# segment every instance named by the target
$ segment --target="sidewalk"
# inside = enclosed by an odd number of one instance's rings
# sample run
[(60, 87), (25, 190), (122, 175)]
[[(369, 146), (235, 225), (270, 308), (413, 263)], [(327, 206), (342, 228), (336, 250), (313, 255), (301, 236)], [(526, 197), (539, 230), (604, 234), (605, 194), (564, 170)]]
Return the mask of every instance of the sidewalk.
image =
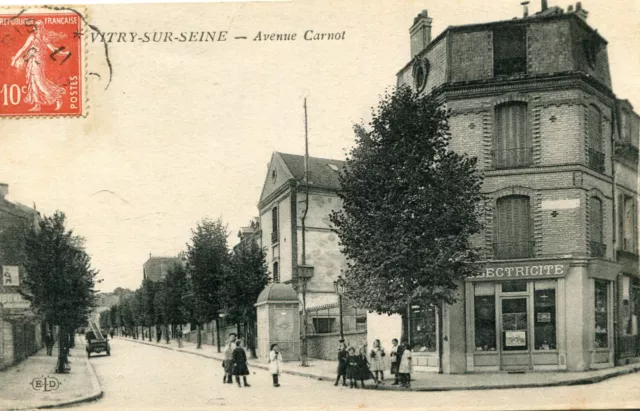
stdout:
[[(498, 373), (456, 374), (441, 374), (426, 372), (421, 372), (412, 374), (411, 388), (403, 388), (393, 385), (390, 373), (385, 373), (386, 379), (383, 384), (376, 386), (370, 381), (366, 383), (370, 389), (406, 391), (444, 391), (544, 387), (590, 384), (618, 376), (640, 371), (640, 364), (632, 364), (608, 369), (582, 372), (543, 372), (518, 374)], [(308, 367), (302, 367), (299, 362), (284, 362), (282, 373), (308, 377), (331, 382), (335, 381), (337, 364), (333, 361), (310, 359)], [(195, 343), (183, 342), (183, 348), (178, 348), (175, 340), (171, 340), (169, 344), (144, 341), (127, 338), (119, 338), (122, 340), (156, 346), (162, 348), (185, 352), (203, 357), (222, 361), (224, 355), (218, 352), (215, 346), (203, 344), (201, 349), (197, 349)], [(268, 363), (264, 360), (249, 360), (249, 368), (268, 369)]]
[[(55, 374), (54, 372), (57, 361), (57, 344), (54, 348), (52, 356), (46, 356), (46, 348), (18, 364), (0, 373), (0, 410), (13, 410), (60, 407), (93, 400), (100, 398), (103, 394), (94, 370), (87, 357), (85, 351), (84, 341), (76, 336), (76, 346), (70, 350), (69, 360), (72, 372), (65, 374)], [(44, 377), (48, 379), (49, 387), (46, 392), (42, 386), (36, 385), (38, 381), (44, 382)], [(55, 379), (59, 384), (56, 389)]]

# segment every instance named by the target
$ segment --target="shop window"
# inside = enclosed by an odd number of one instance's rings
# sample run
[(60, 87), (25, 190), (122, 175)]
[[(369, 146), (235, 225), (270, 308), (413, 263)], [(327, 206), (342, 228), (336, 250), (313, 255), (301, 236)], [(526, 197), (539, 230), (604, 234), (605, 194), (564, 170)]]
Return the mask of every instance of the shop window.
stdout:
[(608, 281), (602, 280), (595, 280), (595, 349), (608, 348), (609, 343), (608, 335), (609, 331), (608, 308), (609, 301), (608, 294)]
[(528, 328), (527, 323), (527, 297), (521, 297), (519, 298), (504, 298), (501, 300), (502, 318), (502, 348), (506, 351), (518, 351), (527, 350), (529, 344), (527, 332)]
[(336, 318), (313, 318), (312, 320), (315, 334), (331, 333), (334, 332)]
[(494, 256), (499, 259), (505, 259), (526, 258), (533, 257), (534, 249), (534, 243), (532, 240), (530, 218), (530, 200), (528, 196), (520, 196), (519, 195), (502, 197), (497, 200), (496, 233), (496, 241), (494, 244)]
[(474, 310), (475, 316), (474, 320), (475, 346), (476, 351), (496, 351), (496, 317), (495, 294), (493, 284), (476, 284), (474, 290)]
[(602, 129), (602, 119), (600, 110), (594, 105), (590, 105), (588, 108), (588, 166), (593, 169), (600, 172), (604, 172), (605, 166), (605, 157), (603, 148)]
[(590, 229), (590, 255), (593, 257), (605, 257), (606, 251), (606, 245), (604, 244), (603, 231), (603, 218), (602, 201), (596, 197), (591, 197), (589, 200), (589, 209), (590, 215), (589, 219)]
[(556, 342), (556, 281), (534, 281), (535, 288), (534, 293), (534, 333), (535, 339), (534, 346), (536, 350), (553, 350), (557, 349)]
[(356, 331), (366, 331), (367, 329), (367, 322), (366, 311), (362, 312), (364, 313), (359, 313), (357, 310), (355, 319), (356, 323)]
[(620, 318), (621, 316), (621, 326), (622, 334), (626, 336), (634, 336), (638, 335), (638, 317), (640, 294), (640, 287), (639, 289), (637, 279), (634, 283), (631, 278), (627, 276), (622, 276), (622, 283), (621, 308)]
[(527, 281), (508, 281), (501, 283), (501, 290), (503, 293), (522, 292), (526, 292), (527, 290)]
[(513, 102), (497, 106), (495, 110), (495, 126), (493, 157), (493, 166), (496, 168), (509, 168), (522, 167), (530, 165), (532, 161), (532, 148), (527, 130), (528, 116), (527, 104), (522, 102)]
[(522, 26), (494, 28), (493, 36), (494, 76), (522, 74), (526, 74), (527, 59), (526, 36), (526, 28)]
[(413, 351), (422, 352), (435, 352), (437, 348), (436, 312), (435, 307), (431, 306), (424, 307), (420, 305), (411, 305), (409, 319), (409, 345)]

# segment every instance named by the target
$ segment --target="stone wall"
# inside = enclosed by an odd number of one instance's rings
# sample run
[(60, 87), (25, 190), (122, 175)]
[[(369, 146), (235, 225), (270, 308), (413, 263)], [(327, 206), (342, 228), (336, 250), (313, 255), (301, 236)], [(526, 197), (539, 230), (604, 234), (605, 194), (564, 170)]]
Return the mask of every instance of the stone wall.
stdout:
[[(339, 333), (331, 333), (329, 334), (319, 334), (309, 335), (307, 338), (307, 348), (309, 358), (328, 360), (337, 360), (337, 351), (340, 338)], [(351, 347), (352, 346), (357, 349), (367, 344), (367, 331), (358, 331), (349, 333), (345, 332), (344, 336), (347, 346)]]

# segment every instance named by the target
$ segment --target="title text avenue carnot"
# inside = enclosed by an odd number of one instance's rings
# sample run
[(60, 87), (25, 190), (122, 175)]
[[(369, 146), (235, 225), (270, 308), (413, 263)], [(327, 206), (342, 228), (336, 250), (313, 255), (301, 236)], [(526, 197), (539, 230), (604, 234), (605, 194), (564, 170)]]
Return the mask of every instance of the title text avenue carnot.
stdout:
[(157, 43), (188, 42), (225, 42), (229, 40), (248, 40), (256, 42), (287, 42), (300, 40), (309, 41), (336, 41), (345, 40), (346, 31), (328, 32), (323, 32), (311, 30), (298, 33), (267, 32), (259, 31), (253, 36), (231, 36), (228, 31), (186, 31), (180, 32), (164, 31), (142, 32), (128, 31), (130, 32), (91, 32), (90, 37), (92, 42), (120, 43), (132, 43), (136, 42), (145, 43), (153, 42)]

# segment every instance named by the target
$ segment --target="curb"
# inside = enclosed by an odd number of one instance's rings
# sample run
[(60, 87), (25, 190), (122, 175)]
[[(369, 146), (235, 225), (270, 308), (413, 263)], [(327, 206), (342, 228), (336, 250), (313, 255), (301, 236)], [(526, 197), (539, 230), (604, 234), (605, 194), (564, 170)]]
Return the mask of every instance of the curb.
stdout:
[[(466, 391), (473, 390), (507, 389), (524, 388), (536, 388), (566, 386), (585, 385), (592, 384), (620, 376), (634, 373), (640, 371), (640, 364), (632, 367), (613, 371), (609, 373), (601, 375), (586, 377), (580, 377), (570, 380), (547, 382), (535, 383), (513, 384), (481, 385), (457, 386), (427, 387), (417, 387), (405, 388), (387, 385), (370, 386), (365, 386), (363, 389), (408, 392)], [(171, 350), (199, 356), (206, 358), (222, 361), (223, 360), (206, 354), (198, 353), (136, 340), (124, 339), (123, 340)], [(281, 370), (281, 373), (315, 379), (319, 381), (328, 381), (333, 379), (313, 374), (291, 370)], [(269, 366), (261, 364), (248, 364), (252, 367), (267, 370)]]
[(104, 393), (100, 385), (98, 377), (92, 364), (87, 356), (83, 356), (84, 359), (90, 374), (90, 377), (93, 389), (92, 394), (88, 396), (70, 401), (62, 402), (54, 404), (41, 406), (37, 407), (37, 409), (49, 409), (65, 407), (72, 405), (94, 401), (95, 401), (103, 397)]

